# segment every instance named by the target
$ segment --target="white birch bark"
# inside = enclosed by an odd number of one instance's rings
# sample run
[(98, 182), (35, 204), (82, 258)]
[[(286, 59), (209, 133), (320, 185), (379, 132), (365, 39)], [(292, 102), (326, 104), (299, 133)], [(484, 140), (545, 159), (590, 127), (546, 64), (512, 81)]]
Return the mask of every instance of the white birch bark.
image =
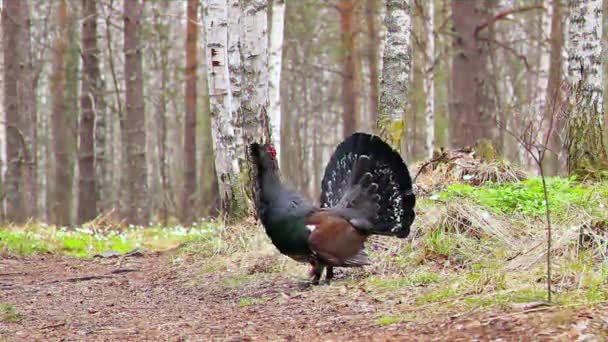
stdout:
[[(235, 137), (242, 137), (242, 128), (240, 120), (240, 114), (242, 111), (242, 103), (241, 99), (243, 91), (243, 75), (241, 49), (241, 26), (243, 22), (243, 14), (239, 0), (224, 0), (229, 3), (228, 12), (228, 21), (227, 25), (228, 37), (228, 64), (230, 96), (230, 119), (234, 128)], [(236, 156), (240, 157), (245, 147), (242, 139), (236, 138), (235, 145)], [(239, 163), (239, 170), (241, 166)]]
[(243, 81), (241, 121), (243, 130), (242, 135), (245, 146), (254, 141), (260, 141), (264, 136), (264, 128), (269, 127), (266, 121), (268, 112), (268, 53), (268, 45), (267, 0), (240, 0), (243, 13), (241, 28), (241, 56), (243, 75)]
[(598, 113), (603, 113), (603, 98), (602, 82), (603, 78), (601, 41), (602, 33), (602, 0), (570, 0), (570, 13), (568, 17), (568, 38), (566, 42), (566, 48), (568, 52), (568, 75), (570, 84), (576, 84), (583, 79), (583, 88), (584, 96), (597, 103)]
[(386, 12), (384, 20), (384, 24), (386, 27), (386, 41), (382, 61), (382, 73), (380, 87), (379, 115), (382, 120), (388, 120), (394, 122), (404, 119), (406, 105), (409, 98), (411, 61), (411, 41), (410, 36), (411, 26), (410, 3), (406, 0), (387, 0), (386, 5)]
[(270, 33), (269, 40), (269, 81), (268, 85), (269, 89), (269, 111), (270, 127), (272, 142), (275, 147), (277, 154), (277, 160), (280, 161), (280, 154), (281, 138), (280, 134), (281, 120), (280, 82), (281, 78), (283, 40), (284, 34), (285, 0), (274, 0), (272, 4), (272, 12)]
[(237, 145), (238, 137), (235, 132), (231, 104), (232, 96), (230, 86), (230, 75), (228, 67), (228, 4), (226, 0), (205, 0), (205, 24), (207, 44), (206, 52), (211, 113), (212, 119), (212, 133), (215, 151), (215, 164), (219, 187), (219, 191), (223, 210), (230, 211), (234, 197), (234, 184), (238, 182), (239, 168), (237, 156)]
[(432, 158), (435, 144), (435, 120), (434, 113), (435, 107), (434, 74), (435, 54), (434, 31), (434, 1), (427, 1), (427, 11), (425, 21), (426, 46), (425, 47), (425, 63), (423, 85), (425, 92), (425, 119), (426, 131), (425, 148), (428, 158)]

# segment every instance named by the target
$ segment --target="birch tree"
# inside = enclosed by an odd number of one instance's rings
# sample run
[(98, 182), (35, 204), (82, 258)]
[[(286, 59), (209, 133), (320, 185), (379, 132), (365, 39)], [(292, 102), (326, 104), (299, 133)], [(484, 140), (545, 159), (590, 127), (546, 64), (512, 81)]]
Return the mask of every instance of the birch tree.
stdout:
[(402, 137), (405, 112), (410, 90), (411, 54), (411, 27), (412, 23), (409, 0), (386, 0), (386, 14), (384, 20), (387, 34), (382, 61), (382, 75), (380, 87), (379, 116), (389, 134), (384, 134), (394, 136), (391, 141), (399, 146)]
[(254, 141), (258, 141), (269, 132), (264, 132), (264, 128), (268, 126), (267, 122), (269, 91), (268, 57), (267, 0), (240, 0), (243, 12), (241, 37), (240, 41), (242, 66), (243, 70), (242, 108), (241, 115), (242, 132), (245, 146)]
[(570, 99), (570, 111), (568, 121), (568, 168), (571, 173), (585, 172), (596, 168), (600, 162), (605, 163), (608, 159), (603, 141), (603, 78), (601, 45), (602, 29), (602, 0), (570, 0), (570, 13), (568, 17), (568, 38), (566, 42), (566, 48), (568, 52), (568, 76), (572, 91)]
[(427, 10), (424, 16), (426, 41), (425, 52), (425, 61), (423, 85), (425, 93), (425, 120), (426, 130), (425, 149), (428, 158), (432, 158), (435, 144), (435, 102), (434, 77), (435, 53), (434, 30), (434, 16), (435, 12), (434, 7), (434, 0), (427, 1)]
[(230, 214), (235, 208), (235, 188), (238, 183), (238, 176), (240, 172), (237, 156), (237, 143), (240, 139), (237, 135), (232, 117), (230, 79), (228, 64), (228, 2), (220, 0), (205, 0), (205, 17), (207, 70), (210, 100), (210, 111), (212, 118), (212, 133), (215, 151), (215, 164), (222, 211)]
[(268, 85), (269, 89), (269, 111), (270, 127), (272, 142), (275, 147), (277, 155), (277, 161), (281, 160), (280, 155), (281, 137), (280, 133), (281, 125), (281, 103), (280, 88), (281, 80), (282, 58), (284, 31), (285, 7), (286, 7), (285, 0), (273, 0), (272, 5), (272, 11), (270, 32), (269, 39), (269, 81)]

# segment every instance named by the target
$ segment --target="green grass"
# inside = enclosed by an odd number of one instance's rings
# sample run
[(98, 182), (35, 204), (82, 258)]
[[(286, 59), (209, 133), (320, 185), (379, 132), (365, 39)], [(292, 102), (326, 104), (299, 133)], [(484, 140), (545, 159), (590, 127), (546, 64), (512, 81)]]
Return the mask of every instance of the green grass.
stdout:
[(383, 316), (378, 317), (376, 320), (377, 323), (382, 326), (386, 326), (406, 321), (408, 320), (407, 317), (403, 316), (381, 315)]
[[(479, 204), (487, 207), (497, 214), (510, 214), (517, 213), (534, 216), (542, 216), (545, 212), (544, 194), (541, 179), (537, 177), (516, 183), (493, 184), (489, 183), (478, 188), (468, 184), (453, 184), (440, 194), (440, 198), (447, 201), (459, 198), (470, 198)], [(569, 207), (573, 206), (600, 213), (603, 209), (598, 207), (598, 203), (608, 203), (608, 183), (597, 183), (593, 185), (582, 184), (572, 179), (560, 178), (556, 177), (547, 179), (550, 206), (554, 214), (565, 213)], [(607, 208), (603, 208), (604, 213)]]
[(241, 308), (246, 307), (253, 306), (264, 302), (264, 300), (257, 298), (246, 297), (244, 298), (239, 299), (237, 306)]
[(13, 305), (7, 304), (0, 304), (0, 320), (1, 322), (12, 323), (19, 323), (23, 318), (23, 316), (17, 312)]
[(161, 250), (187, 242), (208, 240), (216, 236), (217, 226), (212, 223), (205, 223), (189, 228), (178, 226), (164, 228), (156, 226), (145, 228), (131, 227), (121, 232), (113, 231), (101, 233), (85, 228), (66, 229), (42, 224), (32, 224), (25, 226), (0, 228), (0, 252), (11, 254), (26, 255), (52, 253), (78, 257), (90, 257), (96, 254), (111, 251), (123, 253), (139, 248), (154, 250)]

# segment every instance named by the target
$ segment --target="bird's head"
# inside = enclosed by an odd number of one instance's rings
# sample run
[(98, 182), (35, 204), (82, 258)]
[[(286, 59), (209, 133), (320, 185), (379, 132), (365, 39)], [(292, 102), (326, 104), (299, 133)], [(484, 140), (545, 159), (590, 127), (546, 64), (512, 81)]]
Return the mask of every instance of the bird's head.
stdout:
[(266, 144), (252, 143), (249, 150), (250, 154), (251, 161), (257, 166), (259, 171), (274, 171), (278, 169), (278, 163), (276, 159), (276, 151), (274, 147), (270, 144)]

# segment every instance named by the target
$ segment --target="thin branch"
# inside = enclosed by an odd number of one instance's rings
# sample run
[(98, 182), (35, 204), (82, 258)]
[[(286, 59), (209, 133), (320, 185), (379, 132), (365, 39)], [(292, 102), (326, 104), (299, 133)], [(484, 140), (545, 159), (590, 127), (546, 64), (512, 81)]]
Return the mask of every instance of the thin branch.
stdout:
[(510, 9), (500, 12), (493, 17), (488, 20), (477, 26), (474, 32), (474, 37), (478, 39), (478, 35), (482, 30), (498, 21), (505, 19), (508, 16), (512, 14), (521, 13), (536, 9), (543, 9), (543, 5), (534, 5), (532, 6), (528, 6), (517, 8)]

